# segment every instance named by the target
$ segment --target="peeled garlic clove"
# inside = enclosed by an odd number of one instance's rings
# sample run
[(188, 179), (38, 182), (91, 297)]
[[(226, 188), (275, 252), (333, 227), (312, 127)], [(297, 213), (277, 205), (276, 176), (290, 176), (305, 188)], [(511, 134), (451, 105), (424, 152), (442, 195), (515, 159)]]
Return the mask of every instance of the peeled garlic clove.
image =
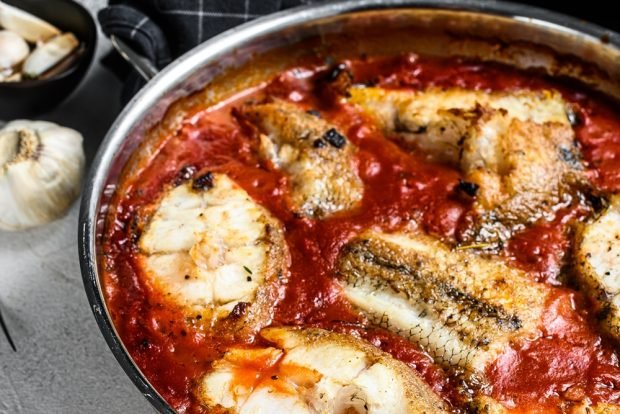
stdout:
[(0, 72), (10, 69), (24, 61), (30, 52), (29, 47), (25, 40), (16, 33), (6, 30), (0, 30)]
[(39, 46), (28, 56), (23, 65), (22, 71), (25, 77), (36, 78), (60, 62), (75, 50), (80, 43), (72, 33), (67, 33), (62, 35), (58, 36)]
[(20, 72), (14, 72), (16, 73), (12, 73), (5, 75), (4, 75), (0, 73), (0, 82), (18, 82), (22, 80), (22, 76)]
[(0, 230), (18, 230), (45, 224), (63, 215), (79, 194), (85, 161), (82, 145), (82, 135), (76, 131), (49, 122), (19, 120), (8, 123), (0, 131)]
[(0, 1), (0, 26), (16, 33), (29, 42), (34, 43), (47, 40), (61, 33), (59, 29), (47, 22), (27, 12), (7, 4)]

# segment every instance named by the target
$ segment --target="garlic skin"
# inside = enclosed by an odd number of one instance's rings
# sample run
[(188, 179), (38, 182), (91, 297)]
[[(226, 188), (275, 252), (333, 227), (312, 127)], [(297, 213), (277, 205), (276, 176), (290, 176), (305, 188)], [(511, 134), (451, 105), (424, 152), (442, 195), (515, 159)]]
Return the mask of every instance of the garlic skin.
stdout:
[(6, 30), (0, 30), (0, 72), (11, 69), (26, 59), (30, 51), (29, 47), (25, 40), (16, 33)]
[(80, 192), (85, 160), (82, 144), (83, 138), (79, 132), (50, 122), (18, 120), (6, 124), (0, 131), (0, 229), (14, 231), (45, 224), (62, 216), (76, 199)]
[(5, 29), (13, 31), (30, 43), (35, 43), (47, 40), (61, 33), (59, 29), (47, 22), (25, 11), (9, 5), (0, 1), (0, 26)]

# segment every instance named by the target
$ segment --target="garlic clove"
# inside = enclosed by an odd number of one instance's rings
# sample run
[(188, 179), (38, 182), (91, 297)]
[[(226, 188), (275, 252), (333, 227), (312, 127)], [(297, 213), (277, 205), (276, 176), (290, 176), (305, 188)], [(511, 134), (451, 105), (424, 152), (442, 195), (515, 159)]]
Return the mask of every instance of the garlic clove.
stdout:
[(78, 47), (79, 42), (71, 32), (55, 37), (47, 42), (39, 46), (28, 56), (23, 65), (22, 71), (25, 77), (36, 78), (53, 67), (73, 52)]
[(16, 72), (12, 74), (3, 78), (1, 76), (0, 78), (0, 82), (18, 82), (22, 80), (22, 75), (20, 72)]
[(7, 4), (0, 1), (0, 26), (16, 33), (29, 42), (34, 43), (45, 41), (61, 33), (59, 29), (47, 22), (27, 12)]
[(6, 30), (0, 30), (0, 72), (14, 67), (24, 61), (30, 52), (29, 46), (24, 39), (14, 32)]
[(3, 133), (0, 137), (0, 166), (4, 166), (7, 162), (15, 157), (19, 148), (19, 136), (17, 131), (10, 130)]
[(20, 120), (11, 122), (0, 130), (0, 230), (19, 230), (47, 223), (62, 216), (79, 194), (85, 161), (82, 146), (82, 135), (76, 131), (49, 122)]

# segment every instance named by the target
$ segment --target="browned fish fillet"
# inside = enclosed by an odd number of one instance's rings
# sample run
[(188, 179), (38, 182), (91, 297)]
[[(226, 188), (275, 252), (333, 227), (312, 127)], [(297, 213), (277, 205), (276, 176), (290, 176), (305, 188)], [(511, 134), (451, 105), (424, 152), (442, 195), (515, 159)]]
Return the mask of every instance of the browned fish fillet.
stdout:
[(198, 397), (210, 408), (217, 407), (226, 409), (229, 413), (254, 414), (375, 414), (448, 413), (444, 403), (417, 374), (403, 363), (362, 340), (350, 336), (317, 329), (299, 329), (283, 327), (263, 329), (260, 335), (274, 346), (266, 348), (254, 349), (235, 348), (228, 351), (221, 360), (215, 362), (212, 370), (203, 378)]
[(578, 188), (586, 186), (580, 152), (575, 143), (575, 137), (567, 116), (568, 106), (557, 92), (537, 91), (488, 92), (456, 88), (446, 89), (433, 88), (419, 92), (390, 91), (378, 88), (352, 88), (351, 102), (358, 104), (373, 117), (387, 135), (400, 139), (407, 147), (425, 154), (433, 161), (446, 163), (460, 169), (464, 174), (470, 194), (475, 196), (474, 208), (476, 213), (472, 228), (463, 235), (463, 242), (498, 243), (509, 238), (514, 231), (542, 218), (553, 218), (558, 205), (568, 205)]
[(450, 368), (460, 368), (481, 378), (487, 365), (515, 339), (536, 336), (541, 316), (548, 292), (546, 287), (531, 281), (524, 273), (497, 260), (487, 259), (469, 251), (454, 250), (430, 236), (419, 234), (391, 234), (367, 232), (345, 246), (339, 260), (338, 269), (344, 293), (348, 300), (367, 315), (371, 322), (390, 330), (418, 344), (432, 355), (436, 361)]
[(260, 130), (260, 151), (263, 158), (269, 160), (274, 167), (286, 173), (290, 178), (293, 208), (300, 214), (307, 217), (322, 218), (334, 213), (354, 208), (363, 196), (363, 184), (357, 174), (354, 158), (356, 148), (334, 125), (314, 115), (310, 114), (293, 104), (278, 100), (270, 103), (247, 105), (242, 108), (242, 114)]
[(620, 341), (620, 195), (615, 195), (610, 199), (610, 204), (602, 214), (588, 223), (581, 225), (577, 233), (577, 248), (575, 256), (576, 267), (581, 284), (589, 295), (597, 301), (600, 308), (599, 317), (605, 330), (612, 336)]
[(232, 320), (239, 325), (236, 331), (242, 333), (256, 331), (270, 322), (273, 303), (278, 297), (279, 277), (288, 269), (289, 255), (281, 223), (265, 209), (254, 201), (246, 192), (225, 174), (207, 173), (190, 182), (186, 182), (170, 189), (152, 206), (154, 211), (139, 241), (140, 252), (139, 256), (147, 281), (151, 287), (176, 304), (193, 319), (197, 314), (201, 315), (201, 324), (212, 324), (224, 319)]
[(580, 403), (562, 412), (566, 412), (569, 414), (620, 414), (620, 406), (612, 404), (606, 403), (599, 403), (595, 404), (586, 402)]

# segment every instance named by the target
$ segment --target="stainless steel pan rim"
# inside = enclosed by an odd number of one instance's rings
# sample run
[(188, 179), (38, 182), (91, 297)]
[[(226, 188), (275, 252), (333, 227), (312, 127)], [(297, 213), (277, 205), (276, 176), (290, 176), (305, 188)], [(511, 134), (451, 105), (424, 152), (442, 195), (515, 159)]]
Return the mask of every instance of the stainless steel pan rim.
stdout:
[(102, 293), (97, 264), (96, 240), (97, 222), (101, 207), (101, 203), (111, 165), (121, 148), (123, 142), (135, 126), (162, 97), (176, 87), (198, 69), (256, 38), (317, 20), (348, 13), (372, 10), (408, 8), (445, 9), (475, 12), (503, 16), (575, 35), (585, 36), (595, 40), (605, 39), (608, 44), (620, 49), (620, 35), (598, 26), (564, 15), (525, 5), (483, 0), (350, 0), (325, 3), (291, 9), (252, 21), (225, 32), (198, 46), (181, 57), (158, 74), (130, 101), (111, 127), (100, 147), (94, 160), (84, 187), (79, 217), (79, 258), (85, 288), (93, 313), (101, 331), (114, 355), (126, 373), (151, 404), (161, 413), (171, 413), (175, 412), (154, 389), (135, 364), (122, 343), (113, 325)]

